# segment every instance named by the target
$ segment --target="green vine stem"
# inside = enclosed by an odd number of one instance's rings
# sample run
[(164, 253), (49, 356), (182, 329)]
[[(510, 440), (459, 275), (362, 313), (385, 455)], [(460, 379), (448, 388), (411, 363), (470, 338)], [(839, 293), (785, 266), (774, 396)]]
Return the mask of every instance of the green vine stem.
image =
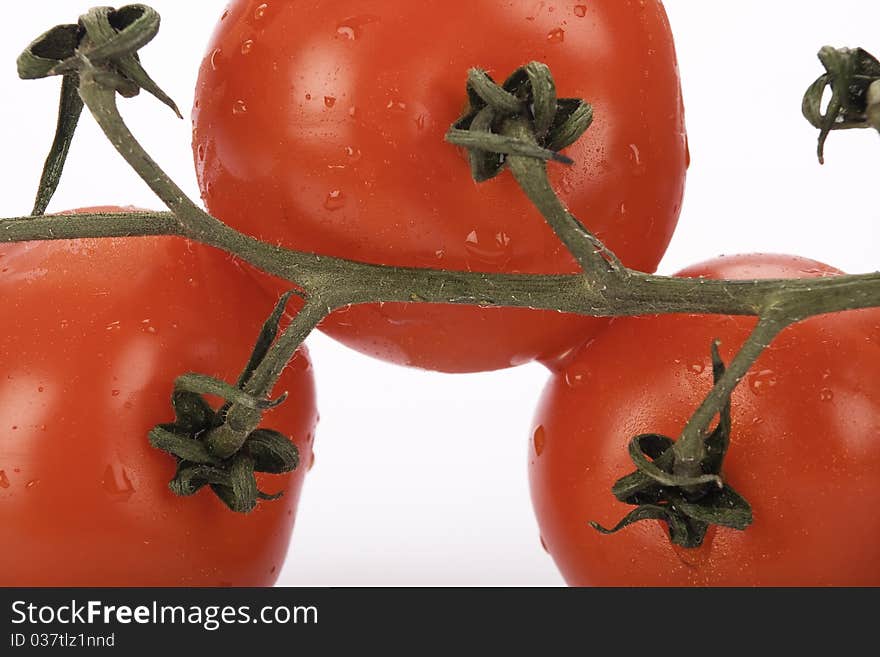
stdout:
[[(255, 370), (244, 391), (254, 398), (266, 398), (295, 350), (324, 317), (342, 306), (380, 302), (441, 303), (495, 307), (524, 307), (606, 317), (681, 313), (759, 316), (757, 328), (675, 442), (677, 475), (692, 476), (703, 455), (710, 426), (756, 359), (785, 327), (816, 315), (880, 306), (880, 273), (819, 279), (730, 281), (674, 278), (646, 274), (625, 268), (560, 201), (546, 178), (547, 161), (567, 162), (557, 151), (576, 140), (592, 121), (592, 110), (582, 101), (558, 98), (549, 68), (532, 63), (514, 73), (502, 87), (476, 69), (467, 77), (471, 110), (450, 131), (446, 139), (469, 149), (475, 179), (488, 179), (508, 167), (523, 190), (582, 267), (582, 273), (569, 275), (494, 274), (384, 266), (300, 252), (268, 244), (238, 232), (202, 210), (169, 178), (135, 138), (118, 112), (116, 94), (130, 95), (140, 86), (170, 104), (152, 80), (132, 68), (132, 49), (150, 40), (159, 21), (139, 5), (127, 13), (128, 25), (122, 32), (97, 29), (107, 12), (86, 14), (91, 45), (102, 57), (88, 57), (79, 48), (53, 65), (39, 59), (27, 77), (61, 74), (79, 77), (79, 96), (114, 147), (171, 212), (94, 214), (59, 217), (21, 217), (0, 220), (0, 242), (158, 235), (182, 236), (226, 251), (267, 272), (290, 281), (306, 298), (306, 304)], [(223, 424), (212, 431), (206, 443), (219, 457), (234, 454), (260, 421), (261, 410), (232, 402)], [(70, 29), (61, 32), (61, 47), (70, 40)], [(145, 29), (145, 37), (126, 32)]]

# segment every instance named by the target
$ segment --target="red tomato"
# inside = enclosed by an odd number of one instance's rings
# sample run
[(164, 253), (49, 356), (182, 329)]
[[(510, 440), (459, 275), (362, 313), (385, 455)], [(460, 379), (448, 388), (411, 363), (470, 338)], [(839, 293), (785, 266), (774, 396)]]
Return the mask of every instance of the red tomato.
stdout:
[[(466, 109), (466, 72), (473, 67), (486, 68), (498, 81), (535, 59), (551, 66), (561, 96), (583, 98), (593, 104), (597, 120), (585, 136), (565, 152), (577, 162), (572, 168), (551, 164), (550, 178), (566, 204), (631, 267), (652, 272), (666, 249), (679, 213), (686, 168), (686, 140), (675, 52), (666, 15), (658, 0), (537, 3), (533, 0), (474, 0), (454, 11), (441, 0), (314, 0), (305, 8), (296, 3), (234, 0), (222, 18), (201, 69), (194, 111), (194, 152), (200, 185), (209, 211), (235, 227), (263, 239), (301, 250), (384, 264), (487, 272), (574, 273), (577, 265), (507, 173), (479, 186), (473, 182), (464, 152), (444, 142), (444, 134)], [(607, 320), (526, 310), (389, 304), (360, 306), (330, 316), (322, 330), (357, 350), (392, 362), (451, 372), (490, 370), (558, 356), (607, 325)]]
[[(608, 537), (587, 526), (590, 520), (611, 528), (633, 508), (616, 501), (610, 492), (613, 483), (634, 470), (626, 445), (637, 435), (654, 432), (677, 438), (688, 419), (712, 387), (711, 341), (721, 339), (723, 359), (729, 362), (756, 322), (751, 317), (671, 316), (621, 319), (575, 357), (548, 385), (538, 410), (529, 459), (532, 496), (544, 542), (569, 585), (708, 585), (713, 586), (880, 585), (880, 515), (869, 502), (880, 498), (880, 452), (877, 448), (880, 420), (880, 309), (817, 317), (786, 329), (758, 361), (734, 394), (731, 445), (721, 474), (753, 507), (754, 524), (744, 531), (713, 527), (701, 549), (686, 549), (671, 545), (666, 526), (657, 521), (641, 522)], [(789, 256), (752, 255), (718, 259), (682, 272), (682, 276), (720, 278), (818, 277), (840, 273), (821, 263)]]
[(69, 241), (0, 245), (0, 296), (5, 300), (0, 325), (0, 524), (5, 530), (0, 558), (0, 586), (265, 586), (274, 583), (286, 554), (304, 474), (310, 462), (316, 416), (313, 379), (306, 351), (299, 352), (277, 387), (290, 393), (289, 401), (266, 415), (264, 425), (289, 435), (299, 448), (301, 465), (291, 475), (258, 476), (262, 491), (287, 491), (279, 501), (262, 503), (248, 516), (232, 513), (207, 488), (191, 498), (175, 497), (167, 486), (175, 471), (175, 460), (149, 446), (147, 434), (157, 424), (174, 420), (169, 398), (176, 376), (193, 370), (235, 383), (273, 303), (254, 303), (253, 283), (226, 254), (176, 238), (148, 238)]

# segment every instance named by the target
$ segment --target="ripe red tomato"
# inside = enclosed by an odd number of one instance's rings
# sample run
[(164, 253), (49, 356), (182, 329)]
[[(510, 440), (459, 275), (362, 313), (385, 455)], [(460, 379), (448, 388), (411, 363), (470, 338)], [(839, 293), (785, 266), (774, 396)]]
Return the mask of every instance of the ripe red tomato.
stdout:
[(175, 377), (191, 370), (235, 382), (273, 303), (254, 303), (254, 283), (227, 254), (176, 238), (148, 238), (69, 241), (0, 245), (0, 295), (5, 305), (0, 320), (0, 516), (4, 534), (0, 563), (0, 586), (265, 586), (274, 583), (286, 554), (304, 474), (310, 462), (316, 416), (313, 379), (306, 351), (299, 352), (278, 386), (290, 393), (289, 401), (266, 415), (264, 425), (289, 435), (299, 448), (301, 465), (291, 475), (258, 476), (262, 491), (287, 491), (279, 501), (262, 503), (249, 516), (230, 512), (207, 488), (191, 498), (175, 497), (167, 486), (175, 472), (175, 460), (148, 445), (148, 433), (156, 424), (173, 421), (170, 397)]
[[(676, 438), (712, 386), (710, 346), (715, 338), (722, 340), (722, 357), (729, 362), (756, 322), (751, 317), (669, 316), (622, 319), (582, 350), (548, 385), (538, 409), (529, 459), (532, 496), (544, 543), (569, 585), (710, 585), (715, 586), (880, 585), (880, 514), (868, 502), (880, 498), (880, 450), (876, 449), (880, 426), (880, 309), (816, 317), (787, 329), (761, 357), (733, 396), (731, 445), (722, 473), (731, 486), (751, 503), (755, 522), (744, 531), (713, 527), (701, 549), (686, 549), (671, 545), (666, 526), (656, 521), (640, 522), (611, 536), (601, 535), (587, 524), (592, 520), (611, 528), (633, 508), (616, 501), (611, 492), (612, 484), (635, 469), (627, 453), (628, 442), (638, 434), (657, 433)], [(825, 265), (797, 257), (753, 255), (718, 259), (682, 272), (682, 276), (720, 278), (818, 277), (840, 273)]]
[[(306, 9), (295, 3), (234, 0), (222, 18), (201, 69), (194, 110), (194, 153), (200, 186), (209, 211), (235, 227), (269, 241), (301, 250), (385, 264), (487, 272), (576, 273), (577, 265), (508, 174), (478, 186), (472, 181), (464, 152), (444, 142), (444, 134), (466, 107), (465, 81), (468, 68), (483, 67), (499, 81), (532, 59), (550, 65), (561, 96), (582, 98), (593, 104), (597, 120), (585, 136), (566, 151), (577, 163), (569, 168), (551, 165), (550, 179), (566, 204), (631, 267), (652, 272), (666, 249), (680, 211), (687, 157), (683, 113), (674, 48), (666, 16), (659, 0), (539, 3), (532, 0), (474, 0), (459, 12), (438, 0), (315, 0)], [(322, 324), (322, 330), (355, 349), (392, 362), (451, 372), (490, 370), (558, 356), (607, 325), (607, 320), (520, 309), (477, 309), (449, 305), (364, 305), (335, 313)]]

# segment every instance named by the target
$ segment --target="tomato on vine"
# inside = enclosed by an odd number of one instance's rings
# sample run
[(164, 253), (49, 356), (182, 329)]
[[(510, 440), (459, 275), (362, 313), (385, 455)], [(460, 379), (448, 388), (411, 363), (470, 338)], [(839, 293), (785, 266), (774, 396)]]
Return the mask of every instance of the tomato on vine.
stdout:
[[(664, 9), (658, 0), (536, 3), (529, 0), (477, 0), (461, 13), (436, 0), (408, 3), (391, 0), (319, 0), (305, 11), (296, 4), (235, 0), (222, 17), (201, 69), (194, 110), (194, 153), (200, 186), (209, 210), (223, 221), (264, 240), (300, 250), (382, 264), (484, 272), (576, 273), (575, 261), (508, 174), (475, 186), (463, 151), (444, 142), (444, 135), (467, 106), (464, 83), (468, 69), (481, 67), (499, 80), (531, 60), (541, 60), (552, 68), (561, 94), (591, 102), (596, 118), (587, 135), (566, 150), (574, 166), (552, 165), (549, 176), (564, 203), (629, 266), (652, 272), (665, 251), (677, 221), (687, 165), (687, 148), (674, 46)], [(500, 369), (535, 359), (552, 360), (597, 333), (608, 320), (524, 309), (484, 309), (446, 305), (369, 304), (338, 311), (323, 322), (322, 330), (355, 349), (399, 364), (452, 372)], [(277, 283), (263, 279), (273, 292)]]
[[(667, 524), (652, 520), (636, 523), (606, 537), (589, 525), (591, 521), (613, 528), (631, 509), (611, 496), (611, 486), (634, 469), (627, 448), (633, 437), (650, 433), (676, 437), (713, 386), (710, 344), (719, 338), (723, 357), (728, 363), (756, 323), (755, 318), (687, 315), (619, 319), (591, 344), (584, 346), (546, 388), (538, 410), (528, 458), (532, 496), (544, 543), (569, 585), (710, 585), (715, 586), (880, 585), (880, 516), (870, 505), (880, 494), (880, 451), (876, 450), (880, 421), (880, 310), (870, 309), (816, 317), (787, 328), (761, 356), (733, 396), (731, 440), (721, 477), (751, 504), (754, 522), (743, 531), (716, 526), (709, 529), (701, 548), (673, 546)], [(723, 258), (687, 269), (679, 276), (721, 279), (826, 277), (841, 273), (819, 262), (790, 256), (751, 255)]]
[(245, 363), (272, 303), (255, 303), (254, 283), (227, 254), (174, 236), (0, 244), (0, 294), (4, 301), (0, 327), (0, 523), (7, 529), (0, 558), (0, 583), (6, 586), (266, 586), (275, 582), (286, 554), (303, 479), (309, 465), (316, 420), (313, 377), (306, 350), (298, 352), (277, 388), (290, 394), (287, 402), (266, 414), (266, 424), (288, 436), (298, 448), (300, 465), (292, 473), (276, 476), (258, 475), (259, 487), (269, 493), (286, 492), (279, 500), (261, 503), (250, 515), (234, 514), (207, 490), (188, 498), (177, 497), (167, 486), (175, 472), (175, 461), (149, 445), (148, 432), (174, 417), (169, 403), (176, 376), (193, 371), (234, 382)]

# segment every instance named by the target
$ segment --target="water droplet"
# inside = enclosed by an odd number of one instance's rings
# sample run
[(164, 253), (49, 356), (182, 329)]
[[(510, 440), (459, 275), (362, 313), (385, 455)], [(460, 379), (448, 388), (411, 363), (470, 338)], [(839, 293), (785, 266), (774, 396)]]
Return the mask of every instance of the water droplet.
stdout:
[(247, 55), (253, 50), (254, 42), (251, 38), (242, 43), (241, 50), (241, 55)]
[(565, 38), (565, 31), (561, 28), (556, 28), (548, 33), (547, 38), (548, 43), (562, 43)]
[(575, 5), (574, 9), (574, 13), (576, 17), (582, 18), (586, 16), (587, 12), (587, 6), (583, 5)]
[(396, 99), (390, 99), (386, 105), (386, 109), (400, 112), (405, 111), (407, 106), (405, 102), (400, 101)]
[(332, 190), (327, 196), (324, 203), (324, 206), (327, 210), (334, 211), (342, 209), (346, 204), (346, 198), (344, 194), (341, 190)]
[(577, 388), (585, 383), (586, 377), (583, 372), (569, 371), (565, 371), (564, 380), (567, 386), (571, 388)]
[(540, 536), (540, 542), (543, 550), (548, 554), (550, 554), (550, 552), (548, 548), (545, 540), (543, 536)]
[(546, 433), (545, 429), (542, 425), (537, 428), (534, 434), (533, 442), (536, 455), (540, 457), (543, 453), (546, 445)]
[(119, 320), (112, 322), (106, 326), (106, 330), (108, 331), (119, 330), (121, 327), (121, 323)]
[(226, 11), (225, 9), (220, 18), (221, 21), (225, 20), (228, 16), (229, 14), (229, 10), (227, 9)]
[(641, 164), (640, 150), (636, 144), (630, 144), (631, 158), (637, 166)]
[(512, 255), (511, 238), (505, 231), (498, 231), (488, 238), (482, 240), (475, 229), (465, 237), (465, 247), (470, 257), (480, 262), (492, 265), (509, 261)]
[(0, 488), (5, 489), (10, 487), (10, 483), (6, 474), (4, 470), (0, 470)]
[(233, 114), (238, 115), (245, 114), (247, 111), (247, 107), (246, 103), (242, 100), (237, 100), (233, 106)]
[(695, 363), (690, 366), (691, 371), (697, 374), (701, 374), (705, 371), (706, 367), (704, 363)]
[(10, 428), (14, 431), (18, 430), (18, 426), (16, 425), (14, 425)]
[(752, 392), (756, 395), (764, 394), (768, 390), (776, 386), (778, 382), (775, 373), (771, 370), (762, 370), (749, 375), (749, 386)]
[(324, 99), (324, 103), (327, 108), (331, 108), (335, 106), (336, 102), (336, 98), (331, 96), (325, 96)]
[(358, 40), (363, 34), (363, 27), (380, 19), (377, 16), (365, 15), (360, 16), (355, 16), (345, 19), (338, 24), (336, 31), (338, 35), (347, 40)]
[(38, 392), (40, 393), (44, 392), (44, 388), (43, 386), (39, 386), (38, 388)]
[(834, 397), (834, 391), (828, 388), (826, 388), (821, 390), (820, 395), (820, 400), (824, 402), (828, 402), (833, 401)]
[(107, 493), (119, 501), (123, 502), (127, 502), (135, 492), (135, 489), (129, 475), (123, 467), (108, 464), (105, 469), (101, 485)]
[(212, 70), (216, 71), (219, 69), (221, 61), (220, 62), (220, 57), (222, 53), (221, 49), (217, 48), (211, 53), (210, 59), (210, 63)]
[(25, 486), (26, 489), (31, 489), (35, 487), (39, 482), (40, 481), (39, 479), (35, 479), (35, 480), (28, 481)]
[(206, 155), (206, 150), (204, 144), (199, 144), (197, 148), (197, 157), (199, 162), (204, 162)]
[(312, 100), (312, 96), (310, 93), (306, 93), (305, 95), (305, 99), (308, 101)]
[(121, 391), (117, 389), (115, 389), (111, 391), (111, 396), (114, 397), (118, 397), (121, 393)]
[(316, 453), (312, 452), (310, 460), (307, 471), (309, 471), (310, 472), (313, 468), (315, 464), (315, 454)]
[(348, 158), (353, 161), (357, 161), (361, 159), (362, 154), (360, 149), (350, 146), (345, 147), (345, 152)]
[(265, 15), (268, 8), (268, 3), (263, 3), (256, 7), (254, 14), (254, 19), (259, 20), (263, 19)]
[(425, 115), (420, 115), (415, 119), (416, 125), (418, 130), (424, 130), (426, 124), (427, 118)]

